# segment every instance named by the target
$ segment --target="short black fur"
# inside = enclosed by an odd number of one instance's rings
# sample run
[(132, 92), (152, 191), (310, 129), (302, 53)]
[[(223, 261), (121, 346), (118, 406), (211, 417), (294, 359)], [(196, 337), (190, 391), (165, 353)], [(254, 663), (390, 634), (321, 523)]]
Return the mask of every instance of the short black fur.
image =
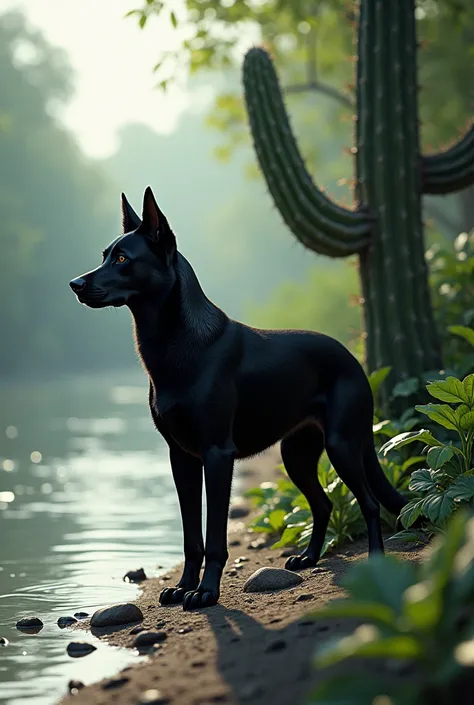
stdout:
[[(324, 448), (337, 473), (357, 498), (367, 525), (369, 554), (383, 551), (379, 503), (396, 516), (407, 502), (389, 483), (378, 462), (372, 433), (373, 401), (370, 385), (361, 365), (343, 345), (326, 335), (304, 331), (256, 330), (231, 319), (206, 297), (191, 266), (176, 248), (176, 239), (150, 188), (146, 188), (141, 219), (122, 194), (123, 233), (105, 249), (103, 264), (69, 283), (81, 303), (95, 308), (128, 305), (134, 321), (137, 349), (149, 377), (149, 404), (154, 424), (167, 443), (182, 516), (185, 561), (183, 574), (177, 586), (164, 589), (159, 601), (163, 604), (182, 602), (185, 610), (217, 604), (222, 572), (227, 560), (227, 525), (234, 460), (258, 454), (281, 440), (282, 457), (288, 474), (308, 500), (315, 521), (309, 546), (301, 554), (288, 558), (286, 567), (295, 570), (315, 566), (319, 559), (332, 507), (318, 480), (317, 463)], [(203, 474), (207, 499), (206, 543), (201, 530), (201, 503)], [(204, 574), (200, 576), (205, 557)]]

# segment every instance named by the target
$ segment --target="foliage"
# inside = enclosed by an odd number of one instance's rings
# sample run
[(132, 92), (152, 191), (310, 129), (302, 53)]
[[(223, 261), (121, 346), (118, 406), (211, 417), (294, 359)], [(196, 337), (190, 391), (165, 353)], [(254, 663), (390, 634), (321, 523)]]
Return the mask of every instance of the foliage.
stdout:
[(424, 414), (438, 426), (456, 434), (456, 442), (443, 442), (429, 431), (424, 429), (400, 434), (385, 443), (381, 450), (385, 454), (394, 449), (398, 449), (414, 442), (422, 442), (428, 450), (426, 457), (429, 467), (413, 471), (408, 489), (417, 494), (401, 511), (400, 521), (407, 530), (419, 517), (425, 517), (434, 529), (443, 530), (449, 517), (459, 506), (471, 505), (474, 497), (474, 471), (472, 465), (472, 455), (474, 436), (474, 374), (466, 377), (462, 382), (453, 376), (427, 384), (429, 395), (445, 403), (432, 403), (417, 406), (416, 410)]
[[(472, 669), (474, 663), (474, 624), (472, 610), (474, 594), (474, 518), (468, 518), (465, 512), (459, 512), (451, 520), (444, 536), (439, 538), (419, 567), (390, 556), (379, 555), (351, 567), (341, 582), (349, 594), (348, 598), (335, 601), (313, 615), (317, 619), (355, 619), (362, 623), (350, 635), (326, 644), (317, 652), (316, 663), (319, 669), (338, 665), (344, 670), (344, 676), (325, 671), (322, 679), (310, 699), (314, 705), (364, 705), (385, 700), (396, 705), (461, 705), (471, 701), (464, 696), (472, 689)], [(360, 666), (351, 671), (352, 658), (378, 660), (382, 666), (375, 676), (372, 670), (370, 675)], [(410, 677), (400, 678), (402, 670), (408, 671)]]

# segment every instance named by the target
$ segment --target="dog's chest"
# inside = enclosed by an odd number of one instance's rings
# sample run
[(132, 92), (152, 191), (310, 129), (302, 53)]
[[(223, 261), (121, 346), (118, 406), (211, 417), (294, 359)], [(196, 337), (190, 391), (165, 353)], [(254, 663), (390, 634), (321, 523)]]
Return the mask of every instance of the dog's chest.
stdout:
[(165, 394), (152, 395), (150, 399), (150, 410), (154, 421), (158, 431), (166, 437), (169, 437), (184, 450), (189, 453), (195, 455), (199, 455), (200, 451), (200, 446), (199, 435), (196, 422), (193, 414), (186, 399), (179, 399), (173, 396)]

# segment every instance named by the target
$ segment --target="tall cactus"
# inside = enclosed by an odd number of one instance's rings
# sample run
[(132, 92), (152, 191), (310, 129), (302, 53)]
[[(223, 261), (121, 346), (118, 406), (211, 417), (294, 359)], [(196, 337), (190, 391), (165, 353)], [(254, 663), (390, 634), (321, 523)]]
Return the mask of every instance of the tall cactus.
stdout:
[(270, 192), (285, 222), (301, 243), (314, 251), (334, 258), (358, 253), (366, 333), (366, 354), (369, 371), (389, 364), (392, 368), (392, 383), (441, 367), (441, 355), (432, 312), (425, 259), (421, 206), (422, 193), (446, 193), (461, 189), (474, 182), (474, 127), (454, 146), (439, 154), (422, 157), (419, 141), (415, 0), (360, 0), (358, 26), (356, 144), (354, 149), (356, 170), (354, 210), (335, 204), (317, 188), (307, 170), (293, 135), (275, 70), (267, 51), (253, 47), (245, 56), (243, 71), (246, 104), (256, 153)]

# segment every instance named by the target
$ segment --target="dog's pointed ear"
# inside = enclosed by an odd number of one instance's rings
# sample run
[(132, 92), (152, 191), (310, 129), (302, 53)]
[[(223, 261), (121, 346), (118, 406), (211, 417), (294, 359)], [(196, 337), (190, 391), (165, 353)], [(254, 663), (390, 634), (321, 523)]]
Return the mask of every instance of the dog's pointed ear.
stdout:
[(124, 234), (131, 232), (137, 229), (141, 224), (141, 220), (128, 201), (124, 193), (121, 194), (122, 208), (122, 225)]
[(176, 240), (165, 216), (157, 204), (151, 188), (147, 187), (144, 194), (142, 216), (142, 221), (140, 226), (137, 231), (149, 238), (152, 242), (156, 253), (164, 258), (167, 264), (171, 263), (176, 251)]

